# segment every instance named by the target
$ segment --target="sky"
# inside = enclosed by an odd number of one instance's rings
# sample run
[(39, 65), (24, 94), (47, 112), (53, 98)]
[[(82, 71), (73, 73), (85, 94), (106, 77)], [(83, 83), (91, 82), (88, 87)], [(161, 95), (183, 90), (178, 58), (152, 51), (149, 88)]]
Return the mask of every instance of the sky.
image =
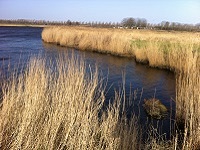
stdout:
[(22, 19), (58, 21), (65, 21), (69, 20), (73, 21), (90, 22), (94, 21), (103, 22), (121, 22), (123, 18), (131, 17), (136, 18), (145, 18), (150, 23), (159, 23), (163, 21), (175, 22), (193, 24), (200, 23), (200, 0), (120, 0), (58, 0), (0, 0), (0, 19)]

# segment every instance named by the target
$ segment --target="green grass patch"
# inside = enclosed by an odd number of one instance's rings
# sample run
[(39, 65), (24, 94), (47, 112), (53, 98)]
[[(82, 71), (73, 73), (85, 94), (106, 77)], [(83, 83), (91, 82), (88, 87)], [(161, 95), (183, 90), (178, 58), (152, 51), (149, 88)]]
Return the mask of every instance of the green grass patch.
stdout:
[(131, 43), (131, 47), (135, 47), (134, 46), (138, 48), (139, 49), (146, 48), (147, 47), (149, 42), (146, 40), (134, 39), (136, 40), (132, 40)]

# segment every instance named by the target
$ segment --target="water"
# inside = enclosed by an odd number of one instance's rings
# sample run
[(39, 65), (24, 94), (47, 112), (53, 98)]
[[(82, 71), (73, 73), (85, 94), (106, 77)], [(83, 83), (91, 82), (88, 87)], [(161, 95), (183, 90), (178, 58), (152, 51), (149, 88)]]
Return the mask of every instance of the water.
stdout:
[(128, 58), (123, 58), (109, 55), (83, 51), (78, 50), (45, 43), (41, 40), (41, 36), (42, 28), (18, 27), (0, 27), (0, 73), (4, 73), (17, 67), (23, 66), (32, 55), (45, 55), (46, 58), (54, 58), (63, 53), (73, 54), (78, 57), (82, 57), (88, 66), (89, 65), (93, 67), (97, 65), (100, 74), (107, 80), (106, 97), (106, 102), (114, 100), (114, 91), (118, 91), (123, 85), (123, 79), (125, 79), (125, 83), (126, 95), (128, 98), (136, 89), (137, 93), (134, 101), (135, 105), (127, 108), (127, 114), (130, 115), (133, 111), (141, 117), (139, 121), (142, 125), (149, 124), (146, 120), (150, 120), (142, 107), (144, 98), (150, 98), (155, 97), (161, 100), (164, 105), (170, 110), (168, 117), (160, 121), (156, 120), (151, 120), (154, 124), (158, 124), (160, 128), (162, 133), (167, 133), (167, 138), (169, 138), (170, 123), (173, 123), (173, 121), (169, 121), (174, 118), (174, 114), (175, 106), (173, 100), (175, 97), (175, 77), (173, 73), (169, 71), (152, 68), (148, 67), (150, 66), (140, 64), (135, 62), (134, 59)]

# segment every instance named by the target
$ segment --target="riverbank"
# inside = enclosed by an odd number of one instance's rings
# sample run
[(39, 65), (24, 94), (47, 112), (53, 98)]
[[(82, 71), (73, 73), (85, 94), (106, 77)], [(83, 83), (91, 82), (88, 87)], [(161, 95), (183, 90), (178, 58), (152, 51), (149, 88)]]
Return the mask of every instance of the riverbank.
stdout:
[(200, 56), (200, 43), (199, 45), (200, 37), (200, 33), (180, 32), (153, 31), (147, 30), (131, 30), (107, 29), (95, 28), (73, 27), (51, 27), (49, 28), (45, 28), (42, 33), (42, 37), (43, 41), (50, 43), (55, 43), (59, 45), (64, 46), (73, 47), (82, 50), (96, 51), (102, 53), (109, 53), (115, 55), (129, 57), (134, 57), (137, 61), (144, 62), (148, 63), (151, 67), (167, 68), (171, 70), (186, 70), (190, 68), (190, 63), (181, 63), (184, 62), (188, 62), (188, 60), (196, 60), (192, 58), (194, 54)]
[(200, 103), (200, 66), (200, 33), (182, 32), (173, 32), (141, 30), (129, 30), (88, 28), (80, 27), (51, 27), (43, 29), (42, 38), (44, 42), (53, 43), (63, 46), (72, 47), (82, 50), (96, 51), (102, 53), (108, 53), (114, 55), (126, 57), (133, 57), (138, 61), (148, 63), (151, 67), (166, 68), (175, 72), (176, 76), (176, 115), (177, 122), (181, 122), (184, 126), (183, 149), (198, 147), (200, 143), (200, 109), (199, 111)]

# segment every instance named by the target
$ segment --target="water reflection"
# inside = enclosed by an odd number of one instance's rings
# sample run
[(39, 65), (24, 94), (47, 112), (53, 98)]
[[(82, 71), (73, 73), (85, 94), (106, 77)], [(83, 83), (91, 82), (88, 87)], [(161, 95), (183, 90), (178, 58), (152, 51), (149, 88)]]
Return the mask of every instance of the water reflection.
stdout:
[(135, 62), (134, 59), (117, 57), (109, 55), (88, 52), (84, 51), (80, 51), (73, 49), (57, 46), (50, 44), (43, 43), (44, 48), (47, 56), (49, 55), (53, 56), (68, 53), (68, 55), (72, 55), (72, 54), (78, 57), (83, 58), (86, 63), (86, 64), (90, 64), (90, 66), (94, 67), (97, 65), (99, 69), (103, 74), (103, 75), (108, 77), (108, 84), (112, 84), (114, 86), (121, 85), (122, 81), (122, 74), (125, 74), (126, 78), (126, 81), (127, 89), (129, 88), (130, 90), (130, 84), (132, 89), (143, 89), (144, 93), (143, 92), (145, 98), (153, 97), (154, 95), (158, 98), (160, 98), (163, 102), (167, 104), (169, 103), (171, 98), (175, 98), (175, 78), (173, 73), (169, 71), (152, 68), (149, 67)]

